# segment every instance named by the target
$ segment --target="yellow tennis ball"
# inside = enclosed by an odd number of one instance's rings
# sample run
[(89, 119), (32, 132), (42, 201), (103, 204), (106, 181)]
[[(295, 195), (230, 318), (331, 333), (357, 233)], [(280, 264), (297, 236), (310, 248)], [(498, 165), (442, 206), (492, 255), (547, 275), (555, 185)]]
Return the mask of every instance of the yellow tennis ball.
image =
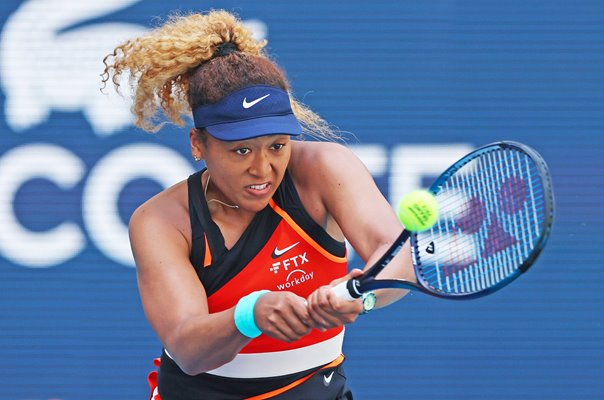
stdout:
[(438, 219), (438, 211), (439, 213), (438, 203), (434, 195), (426, 190), (417, 190), (407, 194), (399, 203), (398, 212), (399, 219), (408, 231), (419, 232), (428, 229), (434, 225)]

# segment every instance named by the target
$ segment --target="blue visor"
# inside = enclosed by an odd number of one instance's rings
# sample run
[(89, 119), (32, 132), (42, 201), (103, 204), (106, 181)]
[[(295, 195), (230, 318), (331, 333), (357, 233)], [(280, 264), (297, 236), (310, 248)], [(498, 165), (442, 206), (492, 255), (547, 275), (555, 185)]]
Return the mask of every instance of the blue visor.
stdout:
[(192, 110), (194, 123), (196, 128), (205, 128), (209, 134), (218, 139), (226, 141), (242, 140), (267, 135), (277, 134), (298, 135), (302, 133), (302, 129), (292, 110), (288, 93), (280, 88), (264, 85), (255, 85), (237, 91), (230, 94), (217, 103), (209, 105), (196, 107)]

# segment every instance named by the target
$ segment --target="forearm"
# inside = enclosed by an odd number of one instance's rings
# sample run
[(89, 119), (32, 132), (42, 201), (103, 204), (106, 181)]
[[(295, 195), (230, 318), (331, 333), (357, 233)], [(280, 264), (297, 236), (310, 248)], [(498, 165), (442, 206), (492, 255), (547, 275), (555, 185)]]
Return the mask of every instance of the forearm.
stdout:
[(233, 319), (234, 307), (221, 312), (190, 318), (179, 326), (164, 344), (172, 357), (182, 370), (189, 375), (194, 375), (214, 369), (223, 365), (232, 360), (250, 340), (239, 332), (236, 327)]

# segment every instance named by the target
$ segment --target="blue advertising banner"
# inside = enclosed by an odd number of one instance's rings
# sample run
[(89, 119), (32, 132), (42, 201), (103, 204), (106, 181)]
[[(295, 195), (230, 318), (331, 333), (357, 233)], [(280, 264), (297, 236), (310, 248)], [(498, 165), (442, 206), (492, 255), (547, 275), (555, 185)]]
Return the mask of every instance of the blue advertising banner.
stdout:
[[(471, 302), (451, 302), (417, 294), (362, 318), (347, 328), (347, 374), (356, 399), (604, 399), (604, 326), (602, 202), (604, 198), (604, 3), (597, 1), (370, 1), (324, 1), (286, 2), (115, 0), (91, 1), (59, 0), (6, 1), (0, 3), (0, 346), (3, 350), (0, 398), (19, 400), (147, 399), (146, 374), (153, 369), (152, 359), (160, 355), (161, 345), (145, 319), (140, 302), (127, 232), (128, 217), (141, 202), (200, 168), (191, 158), (187, 130), (169, 125), (153, 136), (133, 127), (128, 98), (116, 95), (111, 88), (101, 92), (102, 58), (121, 42), (156, 26), (170, 14), (223, 8), (238, 13), (258, 38), (267, 38), (269, 54), (286, 70), (295, 96), (345, 133), (348, 144), (366, 164), (381, 190), (393, 205), (409, 190), (427, 186), (442, 169), (473, 148), (498, 140), (518, 140), (536, 149), (550, 163), (557, 205), (556, 223), (547, 248), (531, 271), (501, 292)], [(351, 252), (351, 265), (361, 267), (361, 260)]]

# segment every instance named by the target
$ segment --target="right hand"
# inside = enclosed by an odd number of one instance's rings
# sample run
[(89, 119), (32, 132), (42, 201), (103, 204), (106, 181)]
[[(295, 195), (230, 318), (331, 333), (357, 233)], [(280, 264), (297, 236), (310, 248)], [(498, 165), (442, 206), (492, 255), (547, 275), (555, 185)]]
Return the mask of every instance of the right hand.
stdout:
[(306, 299), (298, 296), (291, 292), (269, 292), (260, 297), (256, 303), (254, 311), (254, 316), (257, 327), (265, 334), (271, 337), (282, 341), (289, 342), (297, 340), (310, 333), (312, 328), (307, 324), (311, 319), (307, 309)]
[(323, 286), (315, 290), (308, 298), (308, 308), (311, 319), (311, 325), (322, 331), (354, 322), (358, 316), (363, 310), (362, 305), (360, 300), (354, 301), (343, 299), (337, 296), (333, 289), (338, 284), (363, 275), (363, 271), (359, 269), (353, 269), (346, 275), (333, 281), (328, 285)]

